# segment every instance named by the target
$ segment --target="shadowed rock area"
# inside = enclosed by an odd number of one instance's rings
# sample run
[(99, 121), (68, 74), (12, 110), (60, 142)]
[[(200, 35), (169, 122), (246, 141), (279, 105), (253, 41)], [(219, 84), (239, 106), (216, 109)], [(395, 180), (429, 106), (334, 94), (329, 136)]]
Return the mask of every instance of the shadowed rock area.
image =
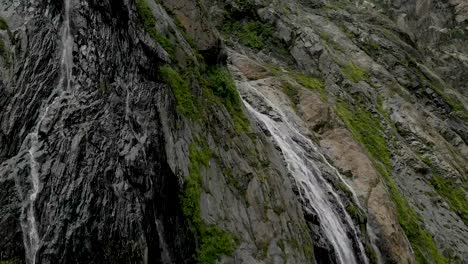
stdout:
[(336, 0), (225, 0), (205, 1), (106, 0), (8, 1), (0, 1), (0, 264), (35, 263), (324, 263), (342, 264), (363, 263), (468, 263), (468, 62), (468, 5), (463, 0), (358, 1)]

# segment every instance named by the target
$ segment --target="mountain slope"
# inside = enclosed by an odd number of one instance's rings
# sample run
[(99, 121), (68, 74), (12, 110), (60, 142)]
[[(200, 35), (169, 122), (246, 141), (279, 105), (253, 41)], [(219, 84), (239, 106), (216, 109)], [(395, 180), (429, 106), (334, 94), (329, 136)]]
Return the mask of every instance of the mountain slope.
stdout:
[(468, 217), (467, 192), (468, 156), (467, 41), (467, 5), (461, 0), (438, 2), (428, 0), (359, 2), (308, 0), (280, 1), (253, 1), (121, 0), (115, 1), (67, 0), (52, 3), (13, 1), (0, 3), (1, 58), (0, 117), (0, 234), (0, 262), (13, 263), (427, 263), (465, 263), (468, 259)]

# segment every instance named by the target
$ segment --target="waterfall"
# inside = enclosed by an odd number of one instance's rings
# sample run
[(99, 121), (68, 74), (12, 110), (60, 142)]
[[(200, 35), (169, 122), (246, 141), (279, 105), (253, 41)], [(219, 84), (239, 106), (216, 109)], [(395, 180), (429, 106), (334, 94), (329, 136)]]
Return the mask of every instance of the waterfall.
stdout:
[[(347, 264), (368, 263), (364, 248), (358, 237), (351, 218), (347, 213), (345, 208), (338, 195), (324, 177), (309, 153), (313, 153), (323, 158), (325, 164), (335, 170), (317, 150), (315, 144), (300, 131), (297, 124), (288, 117), (285, 112), (276, 105), (257, 89), (253, 89), (248, 82), (247, 85), (248, 93), (254, 93), (262, 103), (256, 103), (255, 107), (243, 98), (243, 102), (248, 110), (268, 131), (274, 141), (280, 149), (287, 164), (287, 168), (297, 184), (302, 200), (309, 210), (314, 210), (317, 214), (324, 234), (333, 248), (338, 263)], [(258, 109), (263, 105), (268, 109), (268, 114), (263, 113)], [(357, 244), (358, 248), (353, 247), (353, 241)], [(338, 175), (342, 181), (341, 175)]]
[(64, 94), (71, 90), (71, 85), (73, 62), (73, 40), (70, 27), (70, 0), (64, 0), (64, 20), (62, 32), (62, 43), (61, 68), (59, 84), (53, 91), (47, 101), (50, 102), (44, 109), (33, 131), (28, 136), (30, 147), (28, 152), (30, 161), (30, 177), (32, 189), (27, 197), (26, 201), (22, 209), (22, 219), (21, 224), (23, 232), (24, 242), (26, 254), (26, 261), (30, 264), (35, 264), (38, 251), (41, 245), (41, 241), (38, 230), (38, 226), (35, 211), (35, 203), (40, 191), (40, 171), (41, 165), (37, 159), (40, 154), (41, 143), (39, 137), (41, 126), (48, 115), (51, 108), (52, 108), (64, 98)]

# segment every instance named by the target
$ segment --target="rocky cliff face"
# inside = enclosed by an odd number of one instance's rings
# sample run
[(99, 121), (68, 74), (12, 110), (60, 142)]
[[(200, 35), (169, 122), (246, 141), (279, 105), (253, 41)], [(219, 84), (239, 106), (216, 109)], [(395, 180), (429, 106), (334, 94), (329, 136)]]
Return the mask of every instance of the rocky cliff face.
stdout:
[(468, 147), (468, 97), (466, 86), (468, 71), (468, 5), (463, 1), (331, 1), (313, 0), (274, 1), (103, 0), (21, 1), (0, 1), (0, 263), (466, 263), (468, 259), (468, 207), (467, 203)]

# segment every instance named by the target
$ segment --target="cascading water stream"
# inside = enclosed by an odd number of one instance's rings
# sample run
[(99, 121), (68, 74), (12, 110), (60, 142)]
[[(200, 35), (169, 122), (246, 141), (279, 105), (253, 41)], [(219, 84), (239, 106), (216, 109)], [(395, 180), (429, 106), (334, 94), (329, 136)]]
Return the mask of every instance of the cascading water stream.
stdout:
[[(317, 150), (313, 142), (301, 133), (295, 124), (289, 122), (286, 114), (277, 107), (264, 95), (257, 91), (256, 93), (266, 105), (270, 112), (274, 112), (275, 118), (262, 113), (250, 104), (243, 98), (244, 103), (250, 113), (262, 123), (270, 133), (273, 139), (282, 151), (284, 158), (287, 163), (289, 171), (295, 180), (300, 190), (301, 197), (305, 203), (311, 206), (315, 210), (320, 221), (321, 228), (332, 246), (335, 252), (338, 263), (347, 264), (368, 263), (364, 248), (358, 238), (354, 240), (358, 245), (357, 251), (353, 246), (353, 241), (349, 236), (347, 230), (350, 230), (354, 238), (357, 238), (357, 233), (355, 229), (351, 218), (347, 213), (339, 197), (330, 185), (323, 177), (321, 173), (308, 153), (317, 153), (323, 157)], [(344, 220), (339, 216), (344, 215)], [(356, 251), (360, 252), (357, 256)]]
[(35, 214), (35, 203), (40, 191), (40, 164), (37, 159), (41, 147), (40, 143), (39, 134), (41, 126), (52, 108), (64, 98), (66, 92), (70, 92), (71, 86), (73, 59), (72, 55), (73, 47), (73, 40), (70, 28), (70, 0), (64, 0), (64, 23), (62, 31), (62, 43), (61, 68), (59, 84), (53, 91), (47, 101), (49, 102), (42, 112), (33, 132), (28, 135), (30, 146), (28, 153), (30, 158), (30, 173), (32, 188), (22, 209), (22, 225), (26, 255), (26, 261), (31, 264), (35, 264), (38, 251), (41, 245), (41, 241), (38, 230), (37, 220)]

